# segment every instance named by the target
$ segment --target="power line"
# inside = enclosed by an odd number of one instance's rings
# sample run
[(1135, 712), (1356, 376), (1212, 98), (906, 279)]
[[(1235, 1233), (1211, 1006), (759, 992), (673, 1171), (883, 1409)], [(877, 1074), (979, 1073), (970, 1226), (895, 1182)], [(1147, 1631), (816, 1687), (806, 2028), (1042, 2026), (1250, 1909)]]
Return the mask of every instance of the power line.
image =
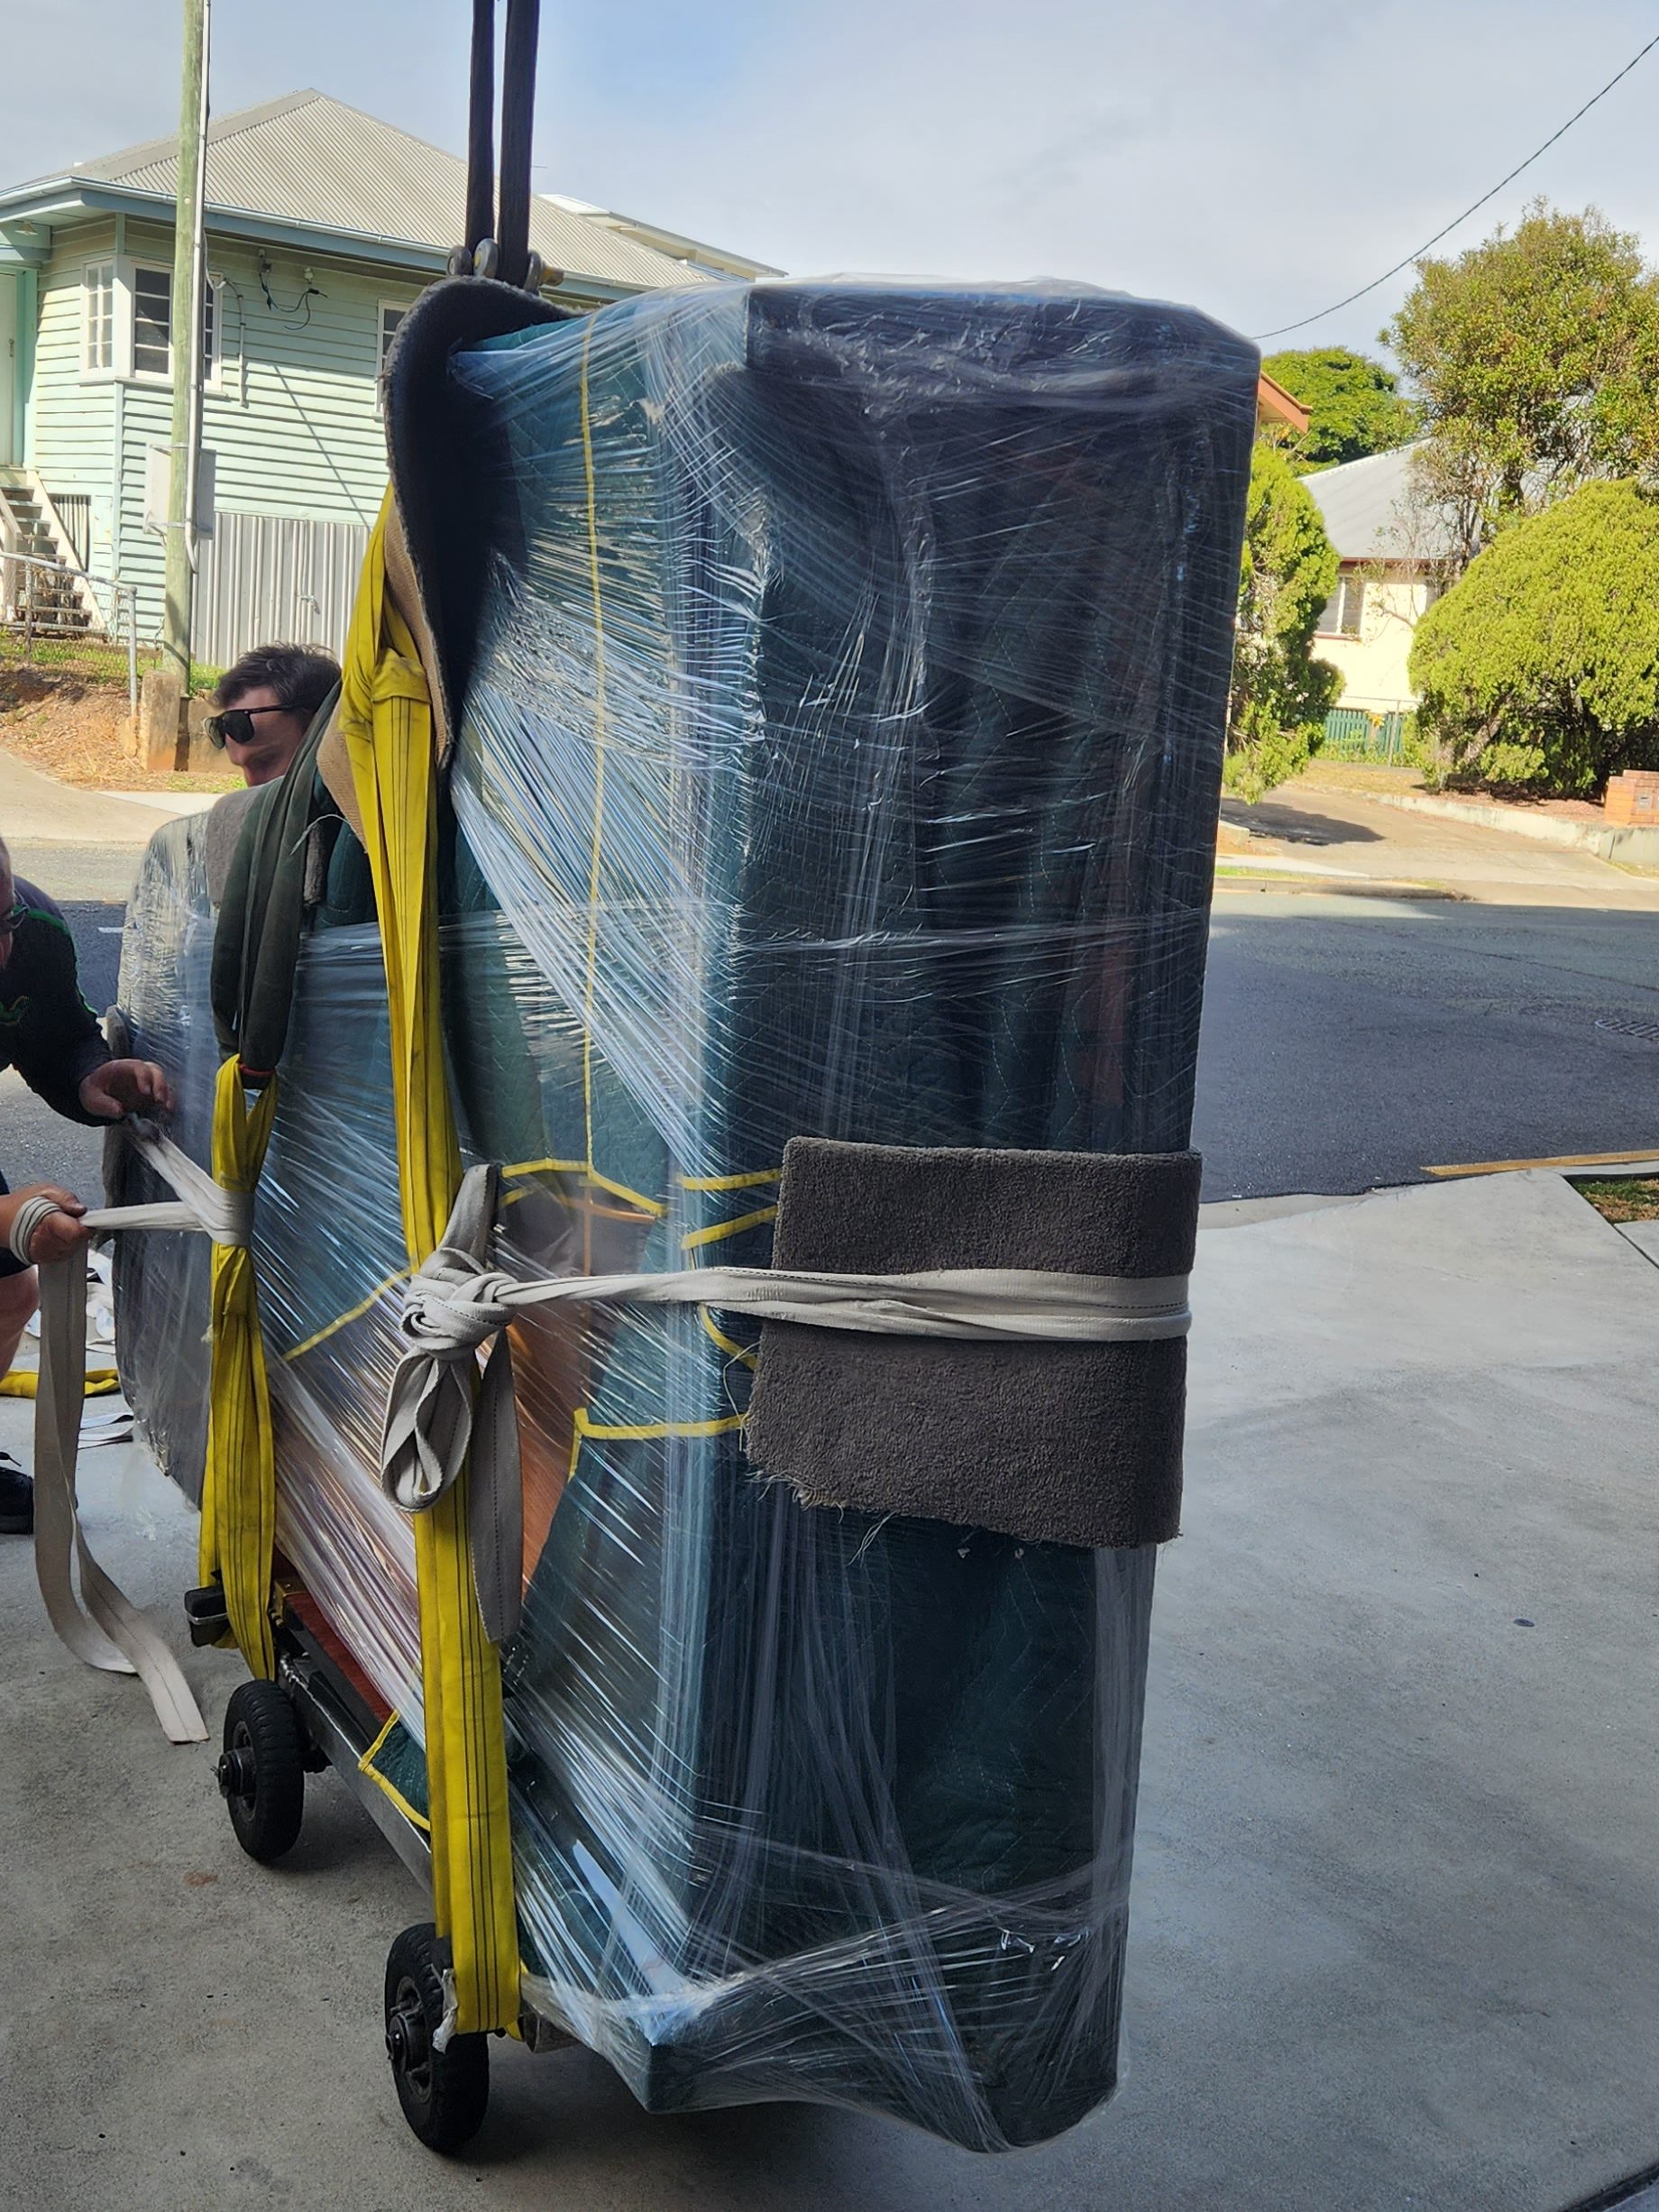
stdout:
[(1303, 329), (1366, 296), (1410, 266), (1477, 212), (1541, 157), (1628, 75), (1659, 43), (1657, 32), (1619, 71), (1536, 149), (1494, 186), (1432, 237), (1375, 280), (1319, 312), (1255, 336), (1258, 343)]

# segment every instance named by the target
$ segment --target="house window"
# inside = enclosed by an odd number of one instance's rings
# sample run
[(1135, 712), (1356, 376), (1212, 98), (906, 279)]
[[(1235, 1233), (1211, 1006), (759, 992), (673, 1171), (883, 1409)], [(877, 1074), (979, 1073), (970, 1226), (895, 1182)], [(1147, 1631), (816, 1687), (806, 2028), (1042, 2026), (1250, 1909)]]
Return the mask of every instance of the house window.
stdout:
[(380, 302), (379, 308), (379, 372), (376, 383), (376, 411), (383, 411), (385, 373), (393, 341), (408, 310), (406, 305)]
[(1319, 620), (1318, 629), (1323, 634), (1359, 638), (1362, 631), (1365, 586), (1363, 578), (1344, 574), (1327, 602)]
[[(161, 269), (137, 267), (133, 271), (133, 375), (167, 379), (172, 373), (171, 314), (172, 272)], [(217, 297), (211, 284), (203, 284), (203, 381), (213, 381), (217, 372)]]
[(83, 372), (88, 375), (113, 374), (115, 371), (115, 267), (112, 260), (87, 264), (83, 271)]
[(133, 348), (132, 372), (136, 376), (168, 377), (171, 368), (171, 273), (162, 270), (135, 268), (133, 276)]

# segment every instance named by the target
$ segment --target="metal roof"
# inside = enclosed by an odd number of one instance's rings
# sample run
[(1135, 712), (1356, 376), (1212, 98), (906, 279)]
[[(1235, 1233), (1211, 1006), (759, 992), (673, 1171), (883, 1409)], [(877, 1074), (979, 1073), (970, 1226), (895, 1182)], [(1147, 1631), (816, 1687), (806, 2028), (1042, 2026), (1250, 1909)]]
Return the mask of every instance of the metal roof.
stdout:
[[(462, 243), (466, 165), (461, 159), (315, 90), (306, 90), (212, 120), (209, 126), (206, 195), (210, 217), (241, 212), (355, 236), (406, 243), (428, 255)], [(531, 202), (530, 242), (550, 270), (563, 270), (577, 287), (584, 277), (608, 288), (632, 290), (710, 281), (704, 272), (544, 196)], [(76, 163), (63, 179), (170, 197), (175, 194), (178, 142), (175, 136), (132, 146), (97, 160)]]
[(1383, 560), (1427, 563), (1453, 554), (1455, 543), (1445, 515), (1436, 507), (1423, 502), (1415, 491), (1413, 459), (1425, 441), (1415, 443), (1306, 475), (1301, 481), (1320, 508), (1328, 534), (1340, 557), (1346, 561)]
[(718, 279), (753, 280), (784, 275), (781, 268), (609, 209), (559, 193), (545, 195), (552, 206), (582, 217)]

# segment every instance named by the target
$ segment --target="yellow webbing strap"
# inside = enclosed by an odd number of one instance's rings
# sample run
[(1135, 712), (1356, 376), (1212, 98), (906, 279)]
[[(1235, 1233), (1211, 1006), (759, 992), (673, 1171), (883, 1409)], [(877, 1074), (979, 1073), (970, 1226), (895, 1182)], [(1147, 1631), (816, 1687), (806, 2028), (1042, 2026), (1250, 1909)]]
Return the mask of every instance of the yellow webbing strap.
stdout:
[[(435, 860), (437, 791), (430, 697), (412, 633), (388, 592), (384, 557), (390, 494), (368, 547), (348, 638), (336, 726), (347, 749), (374, 886), (387, 983), (402, 1210), (409, 1262), (417, 1267), (437, 1247), (460, 1183), (460, 1158), (446, 1078), (439, 1005)], [(476, 1599), (468, 1536), (466, 1473), (433, 1507), (415, 1519), (435, 1925), (452, 1946), (459, 2033), (518, 2028), (519, 1981), (499, 1654), (486, 1638)]]
[[(199, 1545), (202, 1583), (222, 1577), (232, 1634), (253, 1673), (265, 1680), (275, 1676), (275, 1658), (270, 1611), (275, 1504), (275, 1474), (268, 1383), (252, 1254), (247, 1246), (214, 1244), (211, 1268), (212, 1357), (208, 1429)], [(273, 1077), (250, 1106), (235, 1057), (222, 1062), (216, 1086), (212, 1139), (214, 1177), (225, 1189), (251, 1193), (258, 1182), (269, 1140), (278, 1090)]]
[[(36, 1370), (11, 1370), (0, 1378), (0, 1396), (32, 1400), (36, 1398), (39, 1377)], [(119, 1388), (118, 1375), (114, 1368), (90, 1368), (87, 1371), (83, 1395), (90, 1397), (111, 1393)]]

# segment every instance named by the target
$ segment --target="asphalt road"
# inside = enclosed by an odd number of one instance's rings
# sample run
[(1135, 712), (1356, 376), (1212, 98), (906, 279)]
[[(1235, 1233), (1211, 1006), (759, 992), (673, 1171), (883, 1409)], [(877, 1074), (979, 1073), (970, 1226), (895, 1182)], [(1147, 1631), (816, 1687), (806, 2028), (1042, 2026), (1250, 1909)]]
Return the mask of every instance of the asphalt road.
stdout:
[[(1200, 1059), (1196, 1139), (1206, 1156), (1205, 1197), (1218, 1199), (1300, 1190), (1343, 1192), (1417, 1179), (1430, 1165), (1652, 1147), (1659, 1156), (1659, 912), (1420, 901), (1221, 889), (1216, 899)], [(30, 853), (25, 865), (62, 903), (77, 938), (86, 996), (100, 1010), (115, 997), (124, 886), (134, 855), (106, 861), (63, 847), (55, 856)], [(92, 1198), (99, 1191), (99, 1135), (57, 1119), (12, 1076), (0, 1077), (0, 1167), (11, 1181), (64, 1179)], [(1652, 1026), (1651, 1040), (1608, 1023)]]
[(1217, 896), (1208, 968), (1194, 1140), (1205, 1153), (1205, 1197), (1219, 1198), (1303, 1190), (1349, 1192), (1417, 1179), (1429, 1166), (1651, 1147), (1659, 1157), (1659, 913), (1221, 891)]

